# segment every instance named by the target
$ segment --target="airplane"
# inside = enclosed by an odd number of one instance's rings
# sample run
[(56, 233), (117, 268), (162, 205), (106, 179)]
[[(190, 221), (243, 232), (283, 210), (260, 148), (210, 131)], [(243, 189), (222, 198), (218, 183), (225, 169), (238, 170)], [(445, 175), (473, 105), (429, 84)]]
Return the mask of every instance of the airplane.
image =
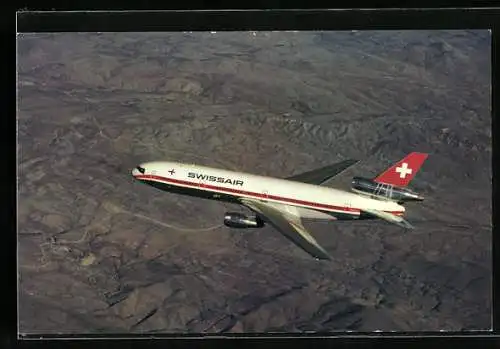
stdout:
[(165, 191), (207, 199), (239, 204), (253, 211), (254, 215), (250, 216), (237, 212), (227, 212), (224, 216), (224, 225), (233, 228), (260, 228), (268, 223), (299, 247), (317, 259), (331, 260), (330, 256), (311, 235), (303, 225), (302, 219), (331, 220), (353, 220), (380, 219), (407, 229), (413, 229), (412, 225), (403, 218), (405, 210), (404, 203), (412, 201), (423, 201), (423, 197), (407, 187), (429, 154), (413, 152), (374, 178), (353, 177), (350, 190), (346, 190), (324, 186), (348, 168), (356, 164), (360, 160), (348, 159), (337, 163), (282, 179), (177, 162), (159, 161), (143, 163), (133, 169), (132, 174), (136, 180)]

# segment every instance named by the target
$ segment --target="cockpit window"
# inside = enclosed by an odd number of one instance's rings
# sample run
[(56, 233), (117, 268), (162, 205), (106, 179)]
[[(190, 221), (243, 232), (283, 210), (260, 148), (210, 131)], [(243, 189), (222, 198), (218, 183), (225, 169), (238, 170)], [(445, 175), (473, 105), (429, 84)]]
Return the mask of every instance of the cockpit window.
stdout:
[(137, 166), (136, 168), (140, 173), (144, 174), (145, 173), (145, 169), (143, 167)]

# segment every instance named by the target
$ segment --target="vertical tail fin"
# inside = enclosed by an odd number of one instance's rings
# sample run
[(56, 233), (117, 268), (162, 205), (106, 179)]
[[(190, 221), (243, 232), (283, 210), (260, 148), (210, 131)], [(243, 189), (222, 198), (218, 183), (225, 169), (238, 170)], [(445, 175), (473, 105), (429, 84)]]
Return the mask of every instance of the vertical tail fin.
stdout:
[(408, 185), (420, 168), (421, 166), (428, 156), (428, 154), (416, 152), (412, 152), (403, 159), (398, 162), (379, 175), (374, 179), (375, 182), (394, 185), (395, 186), (404, 187)]

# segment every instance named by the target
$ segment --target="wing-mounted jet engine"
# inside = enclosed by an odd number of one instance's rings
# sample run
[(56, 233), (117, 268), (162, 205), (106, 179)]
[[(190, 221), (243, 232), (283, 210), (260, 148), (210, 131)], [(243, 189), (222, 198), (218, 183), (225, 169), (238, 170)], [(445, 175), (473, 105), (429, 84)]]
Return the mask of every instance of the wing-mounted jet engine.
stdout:
[(264, 221), (260, 217), (256, 216), (247, 216), (241, 213), (235, 212), (227, 212), (224, 216), (224, 225), (233, 228), (259, 228), (264, 226)]
[(422, 196), (406, 188), (399, 187), (389, 184), (375, 182), (374, 180), (361, 177), (353, 177), (351, 188), (353, 192), (379, 199), (395, 201), (401, 203), (411, 201), (423, 201), (424, 199)]

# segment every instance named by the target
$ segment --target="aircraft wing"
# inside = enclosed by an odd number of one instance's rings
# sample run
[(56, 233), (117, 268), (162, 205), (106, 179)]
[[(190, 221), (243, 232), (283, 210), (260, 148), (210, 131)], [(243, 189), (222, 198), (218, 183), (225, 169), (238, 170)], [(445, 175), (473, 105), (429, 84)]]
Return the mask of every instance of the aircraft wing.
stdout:
[(328, 254), (318, 243), (303, 226), (300, 217), (295, 216), (288, 213), (266, 203), (261, 201), (248, 199), (241, 199), (241, 203), (253, 211), (261, 215), (263, 219), (270, 223), (276, 229), (295, 244), (314, 257), (318, 259), (326, 259), (330, 260), (331, 258)]
[(414, 227), (407, 221), (404, 218), (390, 213), (377, 210), (369, 209), (363, 209), (363, 211), (372, 215), (376, 217), (397, 225), (406, 229), (414, 229)]
[(340, 162), (310, 171), (292, 176), (284, 179), (296, 181), (317, 185), (321, 185), (325, 183), (345, 170), (360, 161), (359, 160), (349, 159)]

